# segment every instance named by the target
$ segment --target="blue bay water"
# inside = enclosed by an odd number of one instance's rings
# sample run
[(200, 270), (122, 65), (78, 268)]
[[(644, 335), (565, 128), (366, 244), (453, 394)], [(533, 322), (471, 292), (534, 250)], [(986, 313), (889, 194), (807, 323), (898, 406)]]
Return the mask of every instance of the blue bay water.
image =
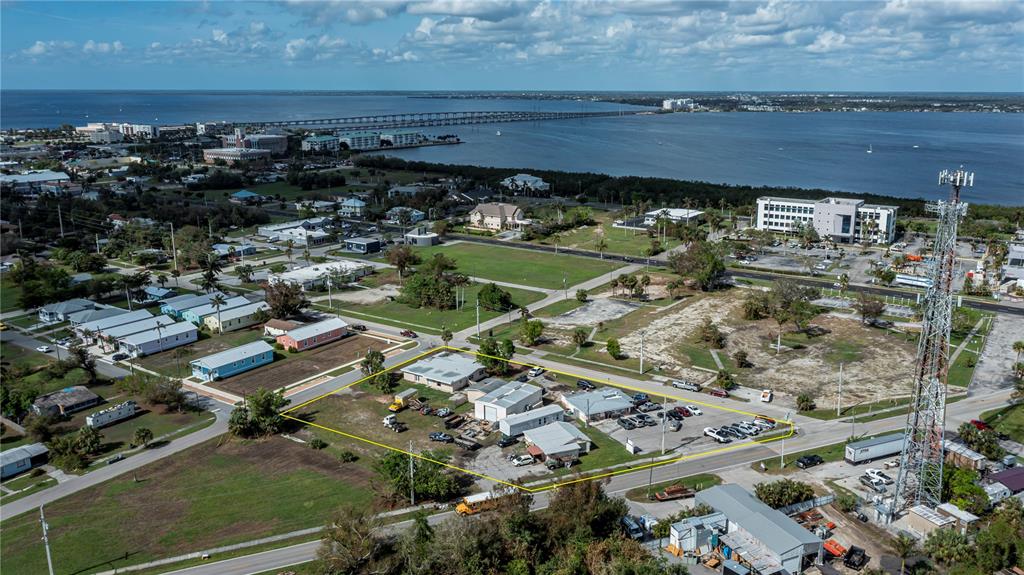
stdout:
[[(1024, 114), (928, 113), (732, 113), (629, 116), (593, 119), (443, 127), (423, 130), (429, 133), (456, 133), (466, 142), (461, 145), (389, 151), (402, 158), (435, 162), (651, 176), (757, 186), (791, 186), (931, 199), (945, 197), (946, 191), (936, 185), (938, 171), (963, 164), (977, 173), (975, 187), (963, 193), (966, 201), (1024, 206)], [(0, 124), (1, 128), (47, 127), (96, 121), (123, 121), (164, 124), (210, 121), (286, 120), (429, 111), (520, 110), (598, 111), (637, 109), (630, 106), (596, 102), (506, 99), (432, 99), (393, 95), (310, 92), (94, 92), (0, 91)]]

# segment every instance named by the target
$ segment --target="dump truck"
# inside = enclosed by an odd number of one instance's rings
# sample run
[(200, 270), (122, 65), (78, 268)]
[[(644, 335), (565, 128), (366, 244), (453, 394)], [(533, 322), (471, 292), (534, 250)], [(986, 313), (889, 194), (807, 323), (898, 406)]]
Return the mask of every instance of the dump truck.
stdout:
[(417, 392), (414, 388), (410, 388), (397, 393), (394, 397), (393, 401), (388, 408), (390, 412), (397, 413), (407, 406)]

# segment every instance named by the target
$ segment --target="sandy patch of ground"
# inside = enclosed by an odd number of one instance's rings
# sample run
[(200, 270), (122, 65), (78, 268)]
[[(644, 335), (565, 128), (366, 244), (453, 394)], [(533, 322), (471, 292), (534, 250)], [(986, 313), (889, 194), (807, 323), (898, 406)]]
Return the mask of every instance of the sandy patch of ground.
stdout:
[(335, 300), (353, 304), (370, 305), (385, 301), (389, 297), (397, 297), (400, 291), (400, 287), (393, 284), (386, 284), (376, 288), (364, 289), (343, 292), (334, 296)]
[(640, 308), (638, 304), (623, 301), (604, 298), (596, 298), (573, 310), (546, 320), (547, 325), (558, 328), (572, 328), (580, 326), (595, 326), (600, 322), (605, 322), (620, 318)]
[[(838, 366), (841, 349), (855, 349), (856, 358), (843, 362), (843, 402), (881, 399), (909, 394), (912, 388), (912, 370), (916, 355), (916, 345), (875, 329), (862, 326), (859, 320), (829, 314), (817, 317), (811, 324), (827, 329), (829, 333), (807, 341), (803, 349), (784, 350), (778, 354), (768, 347), (778, 330), (778, 325), (772, 320), (748, 322), (731, 330), (727, 342), (727, 353), (731, 354), (740, 349), (745, 350), (755, 367), (746, 371), (746, 380), (758, 382), (758, 386), (792, 394), (806, 393), (814, 397), (819, 407), (834, 405), (838, 387)], [(783, 328), (789, 332), (793, 327), (789, 325)]]
[[(696, 331), (707, 317), (719, 325), (722, 331), (728, 333), (731, 329), (721, 323), (742, 305), (742, 299), (726, 293), (722, 293), (697, 299), (691, 303), (683, 304), (670, 313), (660, 316), (649, 323), (645, 331), (644, 346), (645, 357), (663, 365), (665, 369), (676, 371), (682, 370), (690, 365), (687, 357), (679, 352), (679, 343), (691, 342)], [(621, 348), (624, 352), (633, 357), (639, 357), (640, 347), (640, 336), (637, 331), (619, 340)]]

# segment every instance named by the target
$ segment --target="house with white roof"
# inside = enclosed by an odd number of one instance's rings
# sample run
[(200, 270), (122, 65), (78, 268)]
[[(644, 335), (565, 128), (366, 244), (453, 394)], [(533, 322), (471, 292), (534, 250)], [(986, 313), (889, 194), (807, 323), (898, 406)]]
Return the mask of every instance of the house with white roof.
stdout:
[(634, 406), (632, 398), (617, 388), (607, 387), (592, 391), (572, 394), (563, 394), (561, 403), (568, 409), (572, 411), (574, 416), (583, 421), (590, 422), (619, 416), (632, 410)]
[(349, 333), (347, 322), (337, 317), (329, 319), (295, 328), (277, 337), (276, 341), (286, 349), (293, 351), (303, 351), (341, 339)]
[(549, 191), (550, 185), (541, 178), (523, 173), (508, 177), (501, 181), (502, 185), (512, 191)]
[(329, 217), (315, 217), (276, 224), (270, 224), (258, 227), (257, 234), (271, 241), (279, 241), (284, 243), (290, 240), (297, 246), (314, 246), (326, 244), (333, 240), (333, 236), (326, 229), (332, 224)]
[(212, 332), (229, 332), (248, 327), (259, 323), (259, 319), (269, 312), (270, 306), (265, 302), (259, 301), (221, 311), (219, 315), (215, 312), (203, 318), (204, 325)]
[(568, 462), (575, 461), (581, 453), (588, 453), (592, 444), (590, 438), (573, 424), (562, 421), (557, 421), (540, 427), (524, 431), (524, 441), (527, 446), (527, 453), (540, 460), (552, 459)]
[(75, 333), (85, 340), (87, 334), (92, 334), (95, 336), (103, 335), (107, 329), (117, 326), (152, 318), (152, 314), (146, 310), (136, 310), (131, 312), (126, 312), (84, 322), (74, 328)]
[(113, 307), (107, 307), (99, 309), (89, 309), (69, 314), (68, 319), (73, 329), (84, 324), (95, 321), (122, 315), (129, 313), (128, 311), (121, 308)]
[(198, 338), (198, 331), (195, 326), (189, 322), (183, 321), (123, 337), (118, 340), (118, 348), (135, 357), (140, 357), (157, 353), (195, 342)]
[(437, 389), (450, 393), (463, 389), (473, 381), (481, 379), (486, 373), (484, 366), (471, 357), (460, 353), (444, 352), (427, 357), (403, 368), (403, 376), (405, 380)]
[(541, 388), (530, 383), (513, 381), (503, 385), (481, 397), (474, 402), (474, 414), (477, 419), (495, 422), (512, 415), (524, 412), (541, 402), (542, 392)]
[(498, 421), (500, 432), (507, 437), (516, 437), (528, 430), (537, 428), (552, 423), (564, 420), (564, 410), (560, 405), (554, 404), (535, 408), (518, 414), (510, 415)]
[(325, 288), (328, 281), (332, 281), (334, 287), (354, 281), (359, 278), (372, 273), (373, 267), (367, 263), (350, 260), (338, 260), (331, 262), (302, 267), (268, 276), (268, 283), (273, 284), (284, 282), (300, 285), (304, 291)]

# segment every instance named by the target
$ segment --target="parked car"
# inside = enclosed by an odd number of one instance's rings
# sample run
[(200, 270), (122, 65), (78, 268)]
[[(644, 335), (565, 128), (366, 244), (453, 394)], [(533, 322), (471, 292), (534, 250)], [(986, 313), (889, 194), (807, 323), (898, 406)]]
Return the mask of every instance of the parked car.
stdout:
[(420, 408), (419, 413), (422, 415), (431, 415), (434, 411), (433, 409), (428, 406), (427, 406)]
[(577, 380), (577, 387), (582, 390), (589, 391), (596, 389), (595, 385), (586, 380)]
[(859, 477), (859, 482), (877, 493), (884, 493), (887, 491), (884, 483), (880, 480), (867, 475), (863, 475)]
[(868, 564), (869, 558), (863, 549), (855, 546), (851, 546), (846, 555), (843, 562), (845, 566), (854, 570), (858, 571)]
[(679, 412), (675, 410), (669, 410), (665, 412), (664, 416), (672, 420), (681, 421), (684, 419), (684, 416)]
[(796, 463), (797, 467), (803, 469), (807, 469), (824, 463), (823, 458), (816, 454), (809, 454), (801, 457), (797, 459)]
[(638, 421), (642, 424), (646, 426), (653, 426), (657, 425), (657, 421), (650, 416), (644, 413), (638, 413), (633, 416), (634, 419)]
[(515, 381), (523, 383), (527, 382), (530, 379), (528, 375), (524, 373), (515, 378)]
[(718, 429), (713, 428), (709, 427), (704, 429), (704, 435), (711, 438), (719, 443), (728, 443), (732, 441), (728, 436), (721, 434)]
[(663, 408), (659, 404), (648, 401), (648, 402), (642, 404), (637, 408), (641, 411), (646, 412), (657, 411)]
[(880, 470), (871, 468), (865, 470), (865, 475), (878, 480), (887, 485), (893, 484), (895, 481), (889, 476)]
[(128, 354), (126, 353), (116, 353), (110, 358), (114, 361), (122, 361), (128, 359)]
[(773, 399), (773, 391), (769, 389), (766, 389), (761, 391), (760, 402), (770, 403)]
[(36, 351), (42, 353), (48, 353), (52, 352), (52, 348), (50, 346), (46, 345), (41, 345), (36, 348)]
[(441, 432), (431, 432), (428, 437), (431, 441), (447, 443), (451, 443), (455, 440), (451, 435)]
[(514, 437), (504, 436), (495, 444), (500, 448), (505, 448), (514, 445), (518, 443), (518, 439)]
[(691, 391), (698, 392), (702, 389), (699, 384), (684, 380), (673, 380), (671, 383), (672, 386), (676, 388)]
[(734, 425), (749, 435), (758, 435), (761, 430), (755, 426), (747, 422), (740, 422)]
[(362, 324), (355, 324), (350, 326), (352, 330), (363, 332), (363, 331), (367, 331), (368, 327)]
[(513, 465), (517, 467), (522, 466), (529, 465), (535, 463), (535, 459), (529, 455), (519, 455), (512, 459)]
[(883, 464), (884, 469), (891, 469), (899, 467), (901, 463), (899, 459), (893, 459), (895, 460), (888, 461)]
[(623, 417), (621, 417), (616, 420), (618, 425), (623, 428), (627, 430), (632, 430), (637, 427), (635, 423), (631, 420)]
[(645, 393), (639, 392), (634, 394), (632, 398), (635, 405), (639, 405), (645, 403), (649, 401), (649, 396)]
[(528, 371), (528, 376), (531, 378), (537, 377), (544, 373), (544, 369), (540, 367), (534, 367)]
[(716, 397), (725, 398), (729, 397), (729, 393), (726, 390), (718, 388), (711, 388), (707, 390), (709, 394)]
[(674, 432), (678, 431), (682, 428), (682, 424), (678, 421), (677, 420), (673, 420), (668, 423), (667, 426), (669, 430)]
[(410, 330), (404, 330), (400, 333), (403, 337), (412, 338), (417, 338), (418, 336), (416, 333)]
[(704, 415), (702, 411), (698, 406), (694, 405), (685, 405), (686, 409), (689, 410), (690, 413), (695, 416), (699, 416)]
[(774, 429), (775, 425), (774, 424), (761, 419), (753, 419), (752, 424), (764, 431)]
[(442, 418), (447, 417), (452, 414), (452, 410), (448, 408), (440, 408), (434, 412), (434, 416), (435, 415)]
[(107, 465), (111, 464), (124, 460), (126, 456), (122, 453), (114, 456), (107, 460)]
[(987, 430), (992, 429), (988, 424), (983, 421), (975, 419), (970, 420), (970, 424), (979, 430)]

